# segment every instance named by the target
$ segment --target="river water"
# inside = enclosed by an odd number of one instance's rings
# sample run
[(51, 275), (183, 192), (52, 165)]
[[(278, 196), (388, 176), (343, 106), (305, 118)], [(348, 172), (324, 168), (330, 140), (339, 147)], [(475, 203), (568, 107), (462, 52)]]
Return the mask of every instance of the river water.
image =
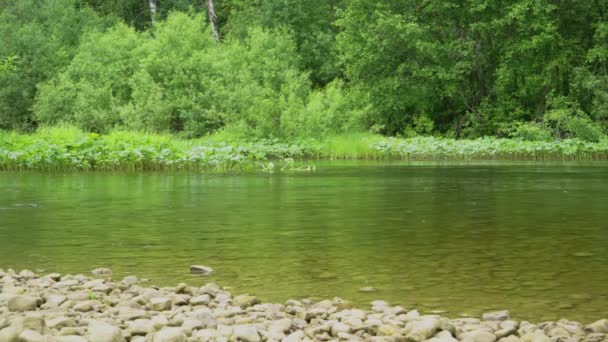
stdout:
[[(95, 267), (111, 267), (116, 278), (131, 274), (149, 279), (149, 283), (164, 286), (185, 282), (195, 285), (210, 281), (232, 288), (235, 293), (251, 293), (266, 301), (283, 301), (289, 298), (345, 298), (364, 308), (375, 298), (426, 312), (445, 312), (445, 316), (475, 315), (492, 309), (510, 309), (514, 317), (539, 321), (564, 317), (589, 322), (608, 314), (608, 163), (535, 163), (513, 162), (435, 163), (322, 162), (315, 172), (226, 174), (169, 173), (0, 173), (0, 268), (30, 269), (66, 273), (87, 273)], [(190, 264), (204, 264), (215, 268), (213, 275), (205, 278), (188, 274)], [(373, 287), (376, 292), (359, 292), (362, 287)]]

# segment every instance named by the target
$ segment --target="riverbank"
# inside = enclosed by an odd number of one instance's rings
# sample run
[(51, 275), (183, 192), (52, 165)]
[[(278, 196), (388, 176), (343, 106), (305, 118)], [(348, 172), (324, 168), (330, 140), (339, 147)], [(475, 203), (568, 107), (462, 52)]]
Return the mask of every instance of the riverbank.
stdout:
[(356, 309), (347, 301), (337, 298), (318, 302), (291, 299), (282, 304), (260, 303), (256, 297), (248, 295), (234, 295), (214, 284), (193, 287), (183, 284), (168, 288), (138, 286), (138, 278), (132, 276), (119, 280), (111, 280), (111, 270), (97, 269), (92, 272), (95, 276), (51, 274), (40, 276), (26, 270), (19, 272), (0, 270), (0, 342), (22, 341), (93, 342), (145, 341), (162, 342), (198, 341), (406, 341), (415, 342), (429, 340), (436, 342), (466, 341), (471, 342), (537, 342), (570, 341), (597, 342), (608, 340), (608, 320), (602, 320), (586, 325), (564, 319), (557, 322), (530, 323), (511, 319), (508, 311), (488, 312), (480, 318), (447, 318), (436, 315), (429, 315), (381, 301), (373, 301), (371, 310)]
[(432, 137), (400, 138), (389, 138), (366, 133), (327, 137), (322, 140), (305, 139), (296, 141), (281, 141), (277, 139), (267, 139), (252, 141), (241, 141), (220, 135), (197, 139), (181, 139), (174, 136), (120, 131), (104, 135), (83, 132), (77, 129), (68, 127), (42, 129), (32, 134), (21, 134), (10, 132), (0, 132), (0, 170), (40, 170), (53, 171), (104, 170), (117, 171), (140, 170), (175, 170), (234, 171), (260, 170), (267, 171), (289, 170), (298, 171), (312, 169), (307, 161), (322, 159), (411, 160), (608, 160), (608, 141), (593, 143), (573, 139), (547, 142), (543, 141), (532, 142), (508, 139), (486, 138), (471, 140), (459, 140)]

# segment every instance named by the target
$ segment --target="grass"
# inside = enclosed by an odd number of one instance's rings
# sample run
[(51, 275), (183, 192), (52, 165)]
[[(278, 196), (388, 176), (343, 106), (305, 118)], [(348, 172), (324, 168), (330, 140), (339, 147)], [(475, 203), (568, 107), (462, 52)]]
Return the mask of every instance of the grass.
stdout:
[(477, 159), (510, 160), (608, 160), (608, 139), (597, 143), (584, 142), (576, 139), (547, 142), (534, 142), (509, 139), (485, 138), (470, 140), (457, 140), (445, 138), (421, 137), (407, 139), (383, 137), (369, 133), (355, 133), (327, 137), (321, 140), (305, 139), (294, 141), (281, 141), (277, 139), (266, 139), (250, 141), (242, 141), (220, 134), (199, 139), (186, 140), (167, 134), (152, 134), (136, 132), (118, 131), (105, 135), (84, 132), (72, 127), (43, 128), (32, 134), (22, 134), (11, 132), (0, 132), (0, 170), (109, 170), (116, 171), (139, 170), (197, 170), (214, 172), (260, 170), (310, 170), (305, 164), (307, 160), (320, 159), (364, 159), (423, 160), (473, 160)]

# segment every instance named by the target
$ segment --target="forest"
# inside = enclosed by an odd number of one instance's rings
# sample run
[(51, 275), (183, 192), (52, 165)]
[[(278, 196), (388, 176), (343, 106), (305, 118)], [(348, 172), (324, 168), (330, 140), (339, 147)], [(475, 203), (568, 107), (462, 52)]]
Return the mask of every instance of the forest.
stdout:
[(589, 142), (602, 141), (608, 128), (608, 0), (426, 0), (422, 1), (400, 0), (212, 0), (0, 0), (0, 130), (28, 133), (42, 127), (67, 124), (88, 132), (105, 134), (117, 129), (173, 134), (185, 138), (197, 138), (218, 132), (243, 139), (317, 137), (354, 132), (365, 132), (398, 137), (430, 136), (467, 139), (489, 136), (535, 141), (575, 138)]

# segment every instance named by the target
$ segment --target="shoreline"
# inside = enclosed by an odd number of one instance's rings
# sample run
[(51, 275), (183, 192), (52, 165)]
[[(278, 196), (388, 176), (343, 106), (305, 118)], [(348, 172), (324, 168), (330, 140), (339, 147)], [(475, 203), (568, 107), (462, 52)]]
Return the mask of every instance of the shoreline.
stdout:
[(476, 342), (595, 342), (608, 341), (608, 320), (604, 319), (586, 325), (564, 319), (554, 322), (533, 323), (512, 320), (507, 310), (486, 313), (480, 318), (449, 318), (436, 315), (427, 315), (379, 300), (373, 301), (371, 311), (354, 308), (350, 302), (337, 298), (317, 302), (291, 299), (282, 304), (262, 303), (253, 295), (234, 295), (212, 283), (199, 287), (192, 287), (182, 283), (172, 287), (138, 286), (139, 280), (133, 275), (118, 281), (111, 279), (111, 271), (107, 269), (93, 269), (93, 276), (49, 274), (40, 276), (28, 270), (18, 272), (0, 269), (0, 342), (87, 342), (118, 342), (123, 341), (146, 342), (225, 341), (364, 341), (453, 342), (457, 341)]

